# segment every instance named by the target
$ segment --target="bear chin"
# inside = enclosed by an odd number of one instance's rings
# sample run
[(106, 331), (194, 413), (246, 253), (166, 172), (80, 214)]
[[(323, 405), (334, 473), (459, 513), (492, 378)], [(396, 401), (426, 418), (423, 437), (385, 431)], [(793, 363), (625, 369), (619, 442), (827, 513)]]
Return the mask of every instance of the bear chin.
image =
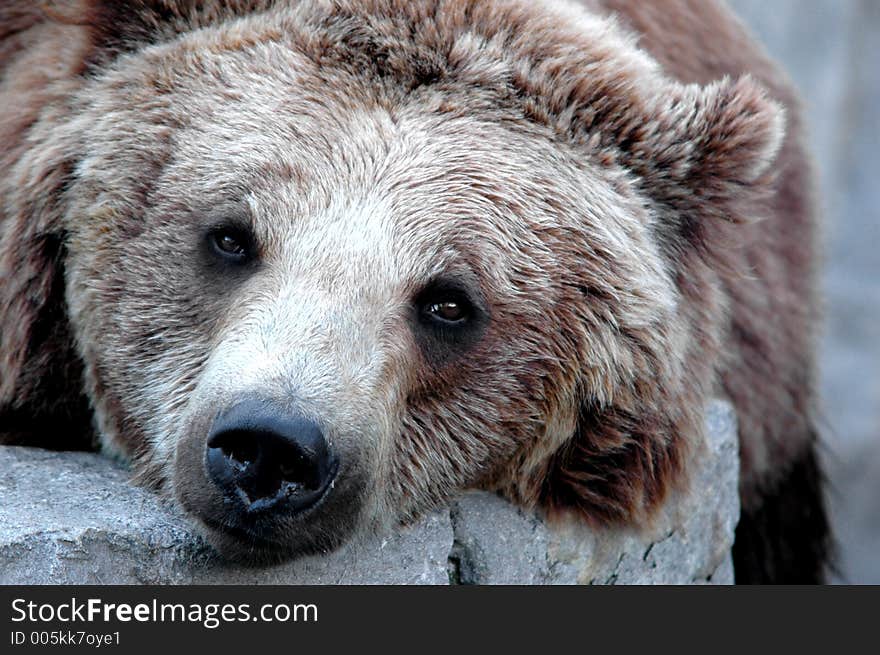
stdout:
[(274, 512), (245, 511), (240, 507), (231, 508), (233, 501), (217, 495), (207, 481), (189, 478), (184, 482), (175, 481), (174, 488), (177, 503), (199, 529), (201, 534), (223, 559), (243, 564), (258, 566), (276, 564), (303, 556), (326, 553), (356, 539), (357, 533), (364, 530), (364, 479), (357, 472), (342, 468), (338, 477), (314, 504), (294, 515)]

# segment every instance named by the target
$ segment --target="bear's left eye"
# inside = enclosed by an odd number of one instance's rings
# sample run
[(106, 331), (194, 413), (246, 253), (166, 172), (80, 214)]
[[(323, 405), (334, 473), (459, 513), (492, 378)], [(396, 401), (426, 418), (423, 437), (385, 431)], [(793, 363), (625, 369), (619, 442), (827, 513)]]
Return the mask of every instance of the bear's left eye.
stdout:
[(479, 341), (487, 328), (489, 320), (489, 310), (477, 284), (457, 278), (444, 277), (435, 279), (423, 287), (415, 295), (412, 302), (414, 336), (424, 356), (432, 366), (441, 366), (464, 353)]
[(468, 313), (466, 305), (460, 301), (451, 299), (432, 303), (423, 309), (427, 314), (436, 319), (441, 320), (447, 323), (458, 323), (466, 320)]
[(454, 328), (463, 326), (473, 317), (475, 309), (466, 292), (459, 287), (445, 283), (436, 283), (429, 286), (420, 293), (416, 300), (421, 322), (440, 328)]

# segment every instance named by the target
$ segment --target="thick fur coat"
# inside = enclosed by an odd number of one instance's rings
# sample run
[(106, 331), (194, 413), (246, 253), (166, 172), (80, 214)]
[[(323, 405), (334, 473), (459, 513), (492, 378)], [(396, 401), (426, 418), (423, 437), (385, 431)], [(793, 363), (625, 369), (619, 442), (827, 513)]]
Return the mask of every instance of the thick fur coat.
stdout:
[[(817, 580), (825, 557), (825, 526), (815, 456), (815, 200), (798, 105), (789, 83), (722, 4), (706, 0), (548, 2), (433, 0), (176, 1), (94, 2), (2, 2), (0, 11), (0, 441), (65, 448), (94, 443), (131, 460), (139, 478), (173, 495), (224, 552), (287, 555), (334, 546), (359, 531), (411, 519), (466, 486), (493, 489), (526, 506), (576, 513), (594, 524), (647, 522), (672, 485), (686, 479), (685, 462), (698, 437), (706, 399), (723, 394), (736, 406), (740, 427), (744, 516), (736, 540), (739, 580)], [(238, 399), (253, 395), (314, 421), (339, 459), (339, 471), (321, 504), (302, 515), (233, 517), (206, 471), (206, 434)], [(464, 305), (465, 319), (445, 323), (431, 311)], [(240, 248), (217, 253), (217, 234)]]

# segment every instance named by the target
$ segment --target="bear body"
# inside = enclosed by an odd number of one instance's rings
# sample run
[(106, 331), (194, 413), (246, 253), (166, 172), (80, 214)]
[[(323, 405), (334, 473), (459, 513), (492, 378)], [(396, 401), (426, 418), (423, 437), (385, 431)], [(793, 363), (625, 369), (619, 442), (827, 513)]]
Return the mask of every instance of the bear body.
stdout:
[(593, 524), (647, 522), (672, 485), (685, 482), (687, 454), (697, 441), (703, 407), (712, 396), (727, 396), (736, 407), (740, 428), (743, 513), (734, 550), (738, 581), (819, 580), (826, 555), (827, 535), (815, 449), (815, 202), (796, 98), (784, 77), (722, 4), (700, 0), (555, 2), (426, 0), (84, 2), (74, 8), (6, 2), (0, 10), (0, 441), (66, 448), (95, 443), (130, 460), (140, 480), (175, 496), (221, 552), (270, 560), (333, 547), (362, 531), (409, 520), (467, 487), (493, 489), (526, 506), (577, 514)]

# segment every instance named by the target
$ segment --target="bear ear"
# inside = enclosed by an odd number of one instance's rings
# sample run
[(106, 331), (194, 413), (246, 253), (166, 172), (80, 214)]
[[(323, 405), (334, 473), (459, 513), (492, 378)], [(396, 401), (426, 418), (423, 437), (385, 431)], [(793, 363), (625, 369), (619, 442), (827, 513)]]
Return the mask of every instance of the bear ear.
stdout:
[(658, 93), (656, 100), (631, 116), (625, 128), (619, 132), (617, 145), (627, 166), (637, 174), (646, 193), (678, 216), (678, 221), (699, 220), (713, 214), (732, 222), (744, 222), (751, 218), (746, 211), (737, 211), (738, 201), (754, 196), (756, 191), (769, 188), (774, 176), (774, 162), (783, 142), (785, 131), (785, 115), (782, 106), (768, 97), (764, 89), (748, 75), (737, 80), (724, 79), (706, 86), (671, 84), (669, 89)]
[(75, 351), (67, 317), (63, 270), (64, 236), (58, 221), (58, 211), (53, 205), (63, 181), (63, 173), (54, 172), (39, 180), (40, 194), (34, 202), (15, 202), (7, 188), (0, 216), (4, 228), (0, 245), (0, 365), (0, 443), (17, 443), (57, 448), (92, 447), (91, 416), (82, 388), (82, 364)]
[(78, 47), (75, 41), (67, 47), (46, 50), (31, 45), (40, 41), (32, 37), (48, 24), (37, 3), (15, 0), (0, 8), (0, 19), (9, 18), (0, 30), (0, 77), (8, 74), (8, 84), (0, 98), (0, 105), (11, 99), (10, 110), (0, 112), (0, 259), (0, 442), (62, 446), (89, 445), (90, 413), (82, 392), (82, 367), (71, 338), (66, 312), (63, 266), (64, 254), (61, 199), (73, 167), (71, 147), (52, 123), (50, 107), (72, 85), (78, 69)]

